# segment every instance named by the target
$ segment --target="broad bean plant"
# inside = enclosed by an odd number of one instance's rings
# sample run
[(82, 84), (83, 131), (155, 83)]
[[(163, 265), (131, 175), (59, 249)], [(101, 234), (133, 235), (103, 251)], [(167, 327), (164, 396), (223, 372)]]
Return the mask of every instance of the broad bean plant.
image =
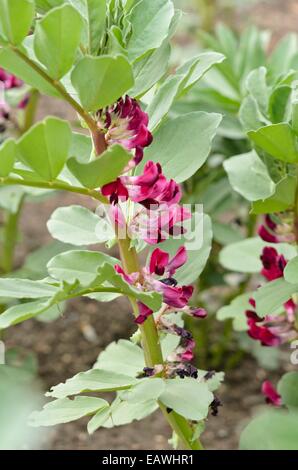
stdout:
[[(98, 206), (95, 213), (82, 206), (70, 206), (56, 210), (47, 224), (54, 239), (81, 247), (58, 254), (47, 263), (47, 277), (35, 281), (10, 277), (0, 279), (0, 296), (21, 300), (1, 314), (0, 325), (3, 329), (39, 315), (69, 299), (84, 296), (106, 303), (119, 296), (126, 296), (131, 303), (132, 319), (139, 328), (131, 341), (123, 340), (112, 344), (101, 354), (93, 369), (81, 373), (52, 388), (48, 395), (54, 399), (30, 417), (32, 426), (49, 426), (91, 415), (87, 430), (91, 433), (101, 426), (110, 427), (143, 418), (160, 407), (174, 434), (174, 441), (189, 449), (202, 449), (199, 436), (209, 411), (217, 413), (218, 400), (214, 393), (222, 378), (222, 374), (198, 370), (191, 364), (194, 346), (192, 335), (183, 326), (182, 314), (190, 315), (201, 321), (207, 314), (205, 310), (190, 303), (193, 292), (192, 282), (201, 272), (207, 260), (212, 237), (210, 219), (199, 210), (181, 205), (182, 192), (179, 184), (188, 179), (207, 159), (221, 115), (199, 111), (170, 118), (168, 114), (174, 102), (183, 95), (215, 64), (225, 59), (221, 53), (204, 53), (186, 62), (173, 74), (169, 74), (170, 42), (180, 16), (170, 0), (147, 1), (60, 1), (5, 0), (0, 2), (1, 67), (41, 93), (60, 98), (76, 111), (82, 123), (82, 132), (73, 132), (68, 122), (50, 116), (34, 125), (18, 139), (9, 139), (1, 148), (0, 163), (1, 171), (0, 184), (4, 187), (15, 186), (73, 192), (94, 200)], [(117, 245), (120, 259), (84, 247), (105, 242), (107, 249)], [(112, 403), (87, 393), (115, 391), (117, 396)], [(139, 255), (146, 248), (147, 260)]]
[[(110, 302), (121, 296), (128, 299), (136, 331), (131, 338), (111, 343), (99, 356), (92, 369), (80, 372), (63, 383), (53, 385), (46, 395), (50, 399), (40, 411), (34, 411), (30, 417), (31, 427), (51, 426), (89, 416), (88, 432), (93, 433), (101, 427), (109, 428), (145, 418), (159, 408), (172, 429), (172, 446), (195, 450), (203, 449), (200, 436), (210, 415), (216, 415), (221, 404), (217, 391), (224, 373), (199, 369), (193, 365), (195, 339), (183, 322), (188, 317), (203, 325), (209, 306), (196, 305), (193, 285), (204, 269), (212, 247), (212, 222), (195, 198), (185, 198), (193, 204), (182, 204), (183, 191), (206, 162), (222, 119), (222, 107), (204, 110), (200, 105), (188, 111), (181, 105), (210, 71), (224, 70), (225, 51), (205, 51), (173, 69), (171, 65), (171, 42), (181, 15), (170, 0), (0, 0), (0, 68), (25, 83), (28, 90), (58, 98), (77, 113), (82, 128), (74, 130), (68, 121), (49, 116), (0, 146), (0, 189), (14, 187), (43, 190), (48, 193), (58, 190), (78, 194), (87, 204), (59, 207), (46, 224), (52, 237), (66, 246), (47, 262), (45, 276), (35, 280), (10, 276), (0, 278), (0, 295), (12, 303), (0, 316), (1, 330), (60, 308), (67, 299), (85, 297), (100, 302)], [(235, 326), (265, 347), (274, 348), (297, 341), (297, 228), (298, 224), (296, 72), (290, 61), (275, 77), (271, 76), (265, 67), (251, 68), (239, 100), (244, 111), (238, 129), (244, 137), (243, 152), (225, 160), (224, 168), (232, 188), (258, 218), (265, 216), (256, 236), (227, 244), (220, 253), (220, 263), (225, 269), (251, 276), (244, 292), (218, 312), (218, 318), (230, 318)], [(254, 419), (242, 433), (240, 448), (297, 448), (297, 373), (293, 371), (282, 377), (276, 389), (269, 379), (261, 386), (267, 401), (276, 408)], [(113, 401), (104, 396), (108, 392), (115, 392)], [(97, 208), (89, 210), (91, 200)]]

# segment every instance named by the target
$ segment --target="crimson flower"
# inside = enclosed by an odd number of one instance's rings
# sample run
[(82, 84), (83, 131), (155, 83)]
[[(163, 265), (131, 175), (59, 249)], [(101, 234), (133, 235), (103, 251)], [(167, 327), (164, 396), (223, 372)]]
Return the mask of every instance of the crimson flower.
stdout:
[(271, 281), (283, 277), (283, 272), (287, 262), (283, 255), (279, 255), (276, 249), (272, 247), (265, 247), (262, 252), (261, 259), (263, 266), (261, 273), (268, 281)]
[[(293, 339), (297, 338), (298, 334), (295, 328), (295, 315), (288, 315), (287, 313), (278, 315), (266, 315), (264, 319), (260, 318), (254, 310), (247, 310), (246, 313), (248, 328), (248, 334), (252, 339), (259, 340), (263, 346), (268, 346), (275, 347), (288, 341), (292, 341)], [(250, 298), (250, 303), (255, 309), (255, 301)]]
[(129, 150), (134, 150), (135, 152), (132, 166), (136, 165), (143, 159), (143, 149), (151, 144), (152, 140), (152, 136), (148, 128), (148, 116), (141, 108), (138, 101), (126, 95), (125, 98), (121, 98), (113, 105), (101, 110), (97, 113), (98, 117), (98, 126), (105, 131), (105, 137), (107, 144), (113, 145), (112, 144), (117, 143)]
[(269, 380), (267, 380), (263, 382), (262, 387), (262, 393), (265, 397), (267, 403), (278, 407), (282, 405), (282, 401), (281, 397), (273, 385)]

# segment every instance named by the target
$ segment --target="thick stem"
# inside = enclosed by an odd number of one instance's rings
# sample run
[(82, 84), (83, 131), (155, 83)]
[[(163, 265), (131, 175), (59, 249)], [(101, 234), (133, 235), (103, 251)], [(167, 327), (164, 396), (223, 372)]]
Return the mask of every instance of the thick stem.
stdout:
[[(159, 364), (163, 364), (163, 357), (159, 337), (153, 316), (150, 316), (140, 328), (142, 339), (142, 345), (144, 352), (145, 359), (147, 367), (152, 367)], [(193, 430), (189, 422), (184, 418), (173, 411), (169, 413), (165, 406), (161, 403), (159, 403), (160, 408), (174, 432), (175, 431), (183, 445), (186, 449), (199, 450), (203, 449), (203, 448), (199, 440), (192, 441)], [(118, 241), (121, 259), (123, 264), (123, 267), (127, 273), (138, 272), (140, 271), (140, 266), (136, 250), (130, 246), (130, 240), (128, 236), (124, 239), (119, 239)], [(135, 316), (139, 314), (137, 304), (134, 299), (130, 299)]]
[(96, 129), (98, 130), (92, 131), (92, 138), (94, 146), (94, 149), (96, 153), (96, 155), (100, 156), (107, 148), (107, 144), (103, 133), (100, 129)]
[(14, 257), (15, 249), (18, 239), (18, 228), (19, 220), (22, 209), (23, 203), (21, 199), (17, 212), (13, 213), (6, 210), (5, 218), (6, 218), (4, 226), (3, 235), (2, 255), (0, 261), (1, 269), (5, 275), (6, 274), (12, 271), (14, 263)]
[(72, 98), (64, 87), (61, 82), (53, 79), (36, 63), (27, 56), (19, 49), (17, 47), (11, 46), (11, 48), (16, 55), (20, 58), (36, 72), (55, 89), (64, 100), (69, 103), (72, 107), (81, 117), (85, 122), (91, 131), (91, 132), (95, 132), (98, 130), (96, 122), (80, 105), (79, 103)]

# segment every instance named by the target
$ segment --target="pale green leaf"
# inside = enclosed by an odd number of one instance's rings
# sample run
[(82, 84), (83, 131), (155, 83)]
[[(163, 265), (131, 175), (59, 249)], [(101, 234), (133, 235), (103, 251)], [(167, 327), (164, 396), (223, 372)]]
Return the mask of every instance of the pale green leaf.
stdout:
[(49, 74), (52, 78), (57, 80), (63, 77), (71, 68), (75, 60), (77, 49), (80, 43), (83, 24), (82, 18), (78, 11), (70, 5), (65, 4), (60, 7), (53, 9), (37, 23), (34, 35), (34, 50), (37, 58), (46, 68)]
[(53, 117), (49, 117), (34, 126), (20, 138), (17, 144), (20, 159), (31, 168), (42, 178), (48, 181), (54, 180), (61, 172), (67, 159), (69, 150), (71, 143), (71, 130), (69, 124), (65, 121)]
[(71, 75), (71, 80), (74, 87), (78, 93), (81, 104), (88, 111), (96, 111), (114, 103), (119, 98), (129, 90), (134, 84), (132, 69), (128, 61), (123, 56), (119, 55), (115, 57), (110, 56), (92, 57), (87, 56), (81, 59), (76, 65)]
[(100, 398), (88, 397), (75, 397), (75, 399), (71, 400), (67, 398), (53, 401), (45, 405), (42, 411), (38, 412), (33, 412), (30, 416), (29, 421), (30, 425), (35, 427), (44, 426), (53, 426), (58, 424), (67, 423), (81, 418), (84, 416), (93, 414), (99, 410), (108, 407), (108, 402)]
[(65, 382), (51, 388), (50, 392), (47, 392), (46, 396), (57, 398), (65, 398), (65, 397), (82, 393), (92, 392), (122, 390), (130, 388), (138, 380), (131, 377), (118, 373), (96, 369), (92, 369), (88, 371), (79, 373)]

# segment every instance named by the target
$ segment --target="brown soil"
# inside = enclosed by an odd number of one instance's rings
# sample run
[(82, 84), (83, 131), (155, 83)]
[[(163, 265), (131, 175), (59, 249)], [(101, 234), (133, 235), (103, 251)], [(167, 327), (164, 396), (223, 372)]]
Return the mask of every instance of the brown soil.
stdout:
[[(101, 351), (112, 341), (122, 338), (128, 338), (134, 329), (128, 304), (121, 299), (109, 304), (99, 304), (86, 300), (78, 300), (70, 303), (62, 317), (49, 325), (35, 321), (28, 321), (12, 328), (7, 333), (7, 347), (16, 346), (34, 351), (38, 357), (39, 374), (45, 390), (78, 372), (90, 368)], [(260, 393), (260, 384), (268, 374), (251, 360), (246, 360), (239, 368), (227, 374), (225, 383), (218, 392), (224, 404), (217, 417), (210, 417), (203, 438), (204, 445), (210, 449), (237, 449), (240, 430), (249, 418), (264, 401)], [(44, 449), (168, 449), (167, 439), (171, 436), (169, 430), (162, 416), (157, 412), (146, 420), (110, 430), (101, 429), (90, 438), (87, 433), (85, 420), (55, 427), (50, 432), (44, 444)], [(51, 240), (46, 228), (46, 220), (57, 206), (83, 202), (76, 196), (59, 194), (39, 204), (27, 203), (23, 215), (22, 222), (23, 240), (18, 250), (18, 263), (22, 260), (26, 253)], [(295, 30), (298, 22), (298, 3), (294, 0), (262, 2), (247, 11), (242, 9), (238, 17), (239, 24), (243, 24), (248, 15), (250, 20), (260, 26), (271, 28), (276, 36), (280, 36), (289, 30)], [(66, 111), (60, 103), (45, 99), (43, 105), (43, 111), (65, 117)], [(72, 119), (73, 115), (67, 110), (67, 116)]]

